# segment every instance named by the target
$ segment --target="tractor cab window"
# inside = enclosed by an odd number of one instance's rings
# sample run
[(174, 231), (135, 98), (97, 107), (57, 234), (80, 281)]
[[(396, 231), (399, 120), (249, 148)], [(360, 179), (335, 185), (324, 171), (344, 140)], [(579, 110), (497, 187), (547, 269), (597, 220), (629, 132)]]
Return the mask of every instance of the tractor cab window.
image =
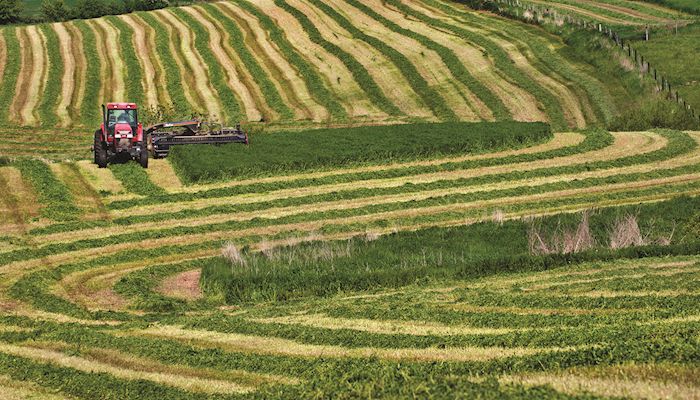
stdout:
[(137, 119), (136, 110), (132, 109), (127, 110), (113, 109), (108, 111), (107, 117), (109, 126), (112, 126), (118, 123), (125, 123), (130, 125), (135, 126)]

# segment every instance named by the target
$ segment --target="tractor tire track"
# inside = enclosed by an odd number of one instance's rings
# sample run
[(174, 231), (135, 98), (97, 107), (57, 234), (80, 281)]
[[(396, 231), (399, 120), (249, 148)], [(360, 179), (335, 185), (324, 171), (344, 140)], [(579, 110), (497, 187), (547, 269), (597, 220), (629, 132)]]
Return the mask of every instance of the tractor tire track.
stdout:
[(303, 81), (286, 59), (273, 44), (268, 36), (255, 17), (227, 2), (213, 3), (217, 8), (242, 30), (245, 39), (245, 44), (269, 76), (280, 94), (294, 111), (295, 119), (304, 120), (322, 120), (327, 118), (328, 114), (324, 107), (314, 101)]
[(69, 108), (75, 91), (76, 65), (75, 56), (72, 50), (73, 48), (72, 37), (66, 27), (63, 23), (51, 24), (59, 39), (60, 51), (63, 62), (63, 75), (61, 85), (61, 89), (60, 98), (56, 109), (56, 113), (59, 118), (61, 126), (65, 127), (71, 125), (72, 120)]
[[(210, 36), (209, 47), (216, 58), (221, 67), (225, 72), (228, 87), (233, 91), (240, 100), (244, 108), (245, 114), (248, 121), (260, 121), (263, 115), (262, 110), (264, 103), (261, 98), (254, 97), (255, 89), (251, 90), (243, 81), (241, 72), (242, 68), (232, 49), (227, 48), (228, 38), (223, 28), (215, 26), (212, 22), (203, 15), (201, 9), (194, 7), (183, 7), (182, 9), (194, 18), (199, 24), (203, 26)], [(223, 36), (220, 32), (224, 32)]]
[[(414, 39), (393, 31), (364, 13), (342, 0), (330, 0), (328, 3), (341, 13), (354, 25), (361, 28), (364, 32), (374, 37), (381, 38), (384, 43), (406, 56), (426, 82), (443, 98), (460, 120), (474, 121), (479, 119), (468, 98), (473, 95), (468, 88), (457, 84), (457, 81), (443, 62), (441, 57), (433, 50), (424, 46)], [(469, 92), (470, 96), (464, 95)]]

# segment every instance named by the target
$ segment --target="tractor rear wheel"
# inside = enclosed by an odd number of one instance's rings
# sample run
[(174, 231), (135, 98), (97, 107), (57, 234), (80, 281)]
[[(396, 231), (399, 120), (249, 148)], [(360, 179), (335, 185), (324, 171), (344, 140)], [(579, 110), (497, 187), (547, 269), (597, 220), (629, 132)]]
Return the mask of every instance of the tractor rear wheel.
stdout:
[(107, 152), (101, 141), (101, 130), (97, 130), (95, 133), (95, 138), (93, 150), (94, 152), (94, 160), (95, 164), (97, 164), (99, 168), (106, 168), (108, 163), (107, 156)]
[(142, 145), (140, 153), (139, 154), (139, 161), (140, 165), (144, 168), (148, 168), (148, 151), (146, 147)]

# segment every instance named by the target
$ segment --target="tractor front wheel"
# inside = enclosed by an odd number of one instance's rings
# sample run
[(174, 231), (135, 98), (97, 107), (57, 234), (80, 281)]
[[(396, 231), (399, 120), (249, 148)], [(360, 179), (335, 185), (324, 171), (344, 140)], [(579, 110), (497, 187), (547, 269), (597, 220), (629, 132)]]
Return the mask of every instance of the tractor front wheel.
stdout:
[(146, 147), (142, 145), (140, 153), (139, 154), (139, 164), (144, 168), (148, 168), (148, 151)]

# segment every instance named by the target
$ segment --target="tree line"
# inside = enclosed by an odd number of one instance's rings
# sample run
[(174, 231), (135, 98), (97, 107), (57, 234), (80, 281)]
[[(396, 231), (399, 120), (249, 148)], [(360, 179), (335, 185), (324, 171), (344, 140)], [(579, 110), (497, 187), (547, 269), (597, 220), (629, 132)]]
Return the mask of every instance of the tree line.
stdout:
[(173, 5), (179, 4), (182, 2), (167, 0), (78, 0), (71, 6), (67, 5), (64, 0), (44, 0), (41, 5), (39, 15), (29, 15), (26, 11), (26, 6), (24, 0), (0, 0), (0, 24), (50, 22), (57, 22), (75, 19), (84, 19), (95, 18), (107, 15), (115, 15), (128, 13), (136, 11), (144, 11), (158, 9)]

